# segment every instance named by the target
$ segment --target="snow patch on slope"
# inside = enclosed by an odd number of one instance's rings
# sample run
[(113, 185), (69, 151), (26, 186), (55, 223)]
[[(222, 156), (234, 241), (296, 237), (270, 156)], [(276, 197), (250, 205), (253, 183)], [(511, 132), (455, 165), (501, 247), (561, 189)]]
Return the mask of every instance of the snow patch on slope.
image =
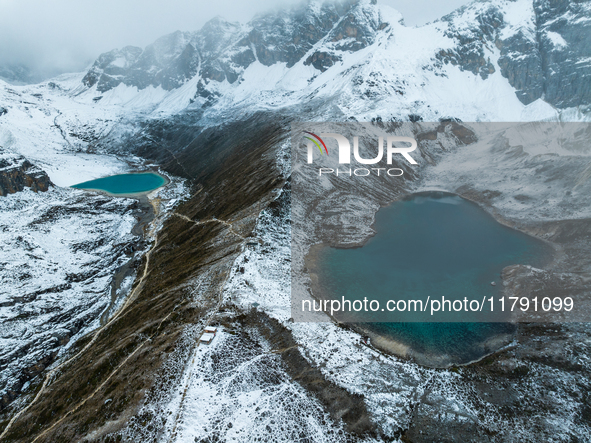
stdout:
[(93, 196), (82, 191), (56, 188), (45, 192), (34, 193), (28, 189), (0, 198), (0, 368), (0, 396), (19, 383), (19, 371), (23, 368), (30, 368), (60, 349), (71, 339), (98, 326), (98, 314), (109, 304), (110, 284), (115, 270), (129, 259), (122, 251), (135, 239), (130, 230), (135, 223), (131, 207), (133, 201)]
[(554, 47), (558, 49), (562, 49), (568, 46), (567, 42), (564, 39), (559, 33), (551, 31), (546, 31), (546, 35), (550, 40), (554, 46)]

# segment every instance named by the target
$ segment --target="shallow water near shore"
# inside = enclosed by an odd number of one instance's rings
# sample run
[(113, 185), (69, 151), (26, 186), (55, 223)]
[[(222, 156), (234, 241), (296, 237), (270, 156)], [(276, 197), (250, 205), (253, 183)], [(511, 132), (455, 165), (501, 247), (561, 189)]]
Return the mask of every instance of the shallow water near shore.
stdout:
[[(312, 273), (316, 274), (315, 294), (324, 299), (349, 300), (378, 300), (382, 309), (389, 300), (421, 300), (427, 307), (430, 300), (477, 300), (482, 306), (482, 299), (500, 298), (502, 285), (500, 274), (504, 267), (515, 264), (541, 266), (552, 257), (552, 248), (540, 240), (500, 224), (476, 204), (452, 194), (431, 192), (413, 195), (377, 211), (374, 227), (377, 234), (362, 247), (351, 249), (322, 247), (316, 251)], [(355, 323), (371, 336), (384, 338), (381, 342), (401, 345), (409, 350), (408, 355), (421, 355), (423, 360), (444, 361), (457, 364), (473, 361), (493, 351), (507, 341), (514, 327), (504, 322), (509, 316), (498, 309), (491, 312), (488, 300), (481, 312), (430, 313), (430, 309), (406, 312), (361, 312), (336, 316), (340, 321)]]
[(166, 184), (167, 182), (166, 178), (154, 172), (143, 172), (139, 173), (120, 174), (89, 181), (78, 184), (72, 186), (73, 188), (105, 192), (112, 195), (131, 195), (149, 192), (158, 188)]

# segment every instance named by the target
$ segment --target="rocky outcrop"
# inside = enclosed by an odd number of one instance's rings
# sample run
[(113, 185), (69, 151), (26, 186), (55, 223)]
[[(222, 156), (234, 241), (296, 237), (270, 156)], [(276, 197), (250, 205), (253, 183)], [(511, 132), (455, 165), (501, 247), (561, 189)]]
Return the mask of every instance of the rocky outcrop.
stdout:
[(540, 98), (560, 109), (590, 104), (591, 99), (591, 42), (588, 37), (591, 32), (591, 22), (588, 4), (581, 2), (533, 0), (532, 2), (520, 1), (523, 17), (514, 17), (511, 9), (517, 1), (506, 4), (475, 4), (458, 10), (440, 20), (449, 26), (444, 35), (455, 40), (456, 44), (453, 48), (441, 50), (435, 57), (444, 64), (450, 63), (485, 78), (496, 71), (487, 55), (496, 49), (501, 51), (498, 63), (501, 73), (516, 90), (516, 94), (520, 101), (526, 105)]
[[(326, 3), (320, 6), (312, 3), (257, 16), (245, 28), (235, 23), (230, 23), (218, 17), (208, 22), (197, 32), (177, 32), (163, 37), (144, 49), (131, 46), (101, 54), (83, 79), (84, 86), (91, 87), (96, 85), (98, 92), (105, 92), (122, 84), (143, 89), (150, 86), (173, 90), (198, 74), (201, 78), (196, 94), (207, 99), (212, 94), (206, 86), (210, 81), (234, 83), (245, 68), (256, 61), (267, 66), (284, 62), (290, 68), (303, 58), (314, 45), (325, 37), (335, 51), (357, 51), (375, 42), (375, 33), (386, 26), (380, 19), (374, 4), (368, 5), (352, 0), (337, 3)], [(328, 56), (315, 54), (305, 61), (322, 72), (340, 59), (338, 53)]]
[(342, 60), (337, 54), (336, 56), (326, 52), (322, 51), (318, 51), (308, 57), (304, 63), (306, 65), (311, 65), (322, 72), (326, 71), (330, 67), (337, 61)]
[(142, 49), (138, 47), (128, 46), (120, 50), (116, 49), (106, 53), (101, 54), (95, 62), (82, 81), (86, 86), (91, 87), (98, 83), (97, 88), (99, 92), (103, 92), (117, 86), (121, 81), (121, 77), (127, 74), (130, 68), (137, 60), (142, 53)]
[(436, 56), (437, 59), (446, 64), (450, 63), (455, 66), (459, 66), (461, 70), (466, 70), (485, 79), (496, 70), (485, 52), (486, 46), (485, 42), (495, 38), (498, 33), (499, 28), (503, 25), (503, 16), (497, 7), (492, 5), (476, 16), (475, 21), (471, 26), (466, 27), (465, 25), (461, 27), (455, 25), (454, 20), (458, 15), (457, 13), (451, 14), (441, 19), (448, 23), (449, 29), (443, 33), (447, 37), (455, 40), (458, 44), (453, 49), (441, 50)]
[[(202, 99), (203, 106), (211, 105), (221, 93), (216, 86), (224, 82), (233, 84), (239, 80), (244, 70), (257, 61), (266, 67), (283, 62), (288, 69), (301, 61), (323, 73), (346, 58), (348, 53), (355, 52), (374, 44), (380, 33), (390, 33), (388, 39), (395, 37), (375, 2), (346, 0), (341, 2), (309, 3), (257, 16), (245, 26), (227, 22), (220, 18), (213, 19), (197, 32), (177, 32), (163, 37), (144, 49), (129, 47), (101, 54), (82, 82), (88, 87), (96, 85), (98, 92), (105, 92), (121, 84), (143, 89), (149, 86), (172, 90), (198, 75), (195, 99)], [(591, 104), (591, 44), (587, 37), (591, 30), (590, 10), (583, 2), (532, 0), (517, 0), (506, 2), (493, 0), (489, 2), (474, 2), (440, 19), (435, 25), (443, 40), (451, 39), (452, 45), (443, 45), (434, 51), (431, 60), (423, 69), (444, 73), (439, 69), (446, 65), (452, 65), (485, 79), (499, 70), (515, 90), (516, 96), (525, 105), (541, 98), (559, 109)]]
[(504, 41), (498, 39), (496, 43), (501, 52), (501, 56), (498, 61), (502, 75), (508, 79), (510, 84), (516, 89), (516, 94), (520, 101), (525, 104), (529, 104), (542, 96), (544, 88), (544, 75), (541, 62), (541, 56), (537, 47), (537, 42), (521, 30)]
[(6, 153), (0, 147), (0, 196), (4, 196), (21, 191), (27, 186), (36, 192), (41, 191), (47, 191), (50, 185), (52, 184), (48, 176), (44, 171), (30, 163), (29, 161), (22, 157)]
[(535, 0), (534, 5), (538, 29), (537, 39), (539, 46), (541, 65), (544, 75), (544, 99), (557, 107), (562, 108), (591, 104), (591, 38), (591, 25), (589, 5), (587, 2), (562, 0), (549, 1)]

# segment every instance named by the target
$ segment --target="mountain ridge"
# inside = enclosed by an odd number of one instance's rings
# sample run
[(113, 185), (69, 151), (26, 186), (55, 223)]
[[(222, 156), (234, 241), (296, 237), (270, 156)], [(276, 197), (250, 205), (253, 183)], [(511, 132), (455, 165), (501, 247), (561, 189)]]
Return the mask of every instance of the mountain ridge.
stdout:
[[(259, 15), (246, 25), (232, 24), (218, 17), (194, 33), (178, 31), (163, 37), (144, 49), (128, 47), (102, 54), (83, 79), (83, 84), (103, 95), (121, 85), (142, 90), (149, 86), (169, 92), (195, 82), (186, 106), (206, 108), (238, 93), (241, 84), (250, 80), (249, 73), (262, 64), (259, 75), (268, 77), (270, 82), (296, 76), (302, 80), (285, 86), (293, 92), (321, 93), (320, 79), (342, 76), (374, 61), (380, 47), (386, 70), (361, 79), (350, 76), (350, 88), (356, 98), (386, 98), (387, 93), (403, 95), (408, 86), (419, 89), (422, 83), (434, 83), (434, 77), (450, 76), (445, 67), (450, 65), (486, 80), (498, 70), (514, 91), (522, 105), (529, 105), (539, 99), (558, 109), (591, 105), (591, 46), (583, 37), (591, 32), (591, 9), (583, 2), (528, 0), (477, 0), (427, 25), (411, 28), (404, 27), (399, 13), (390, 8), (367, 1), (332, 3), (309, 2), (303, 6)], [(408, 85), (410, 79), (386, 73), (401, 63), (388, 63), (388, 56), (403, 53), (410, 58), (416, 57), (414, 70), (422, 79)], [(415, 40), (416, 52), (394, 43), (405, 34)], [(373, 48), (355, 63), (349, 63), (362, 49)], [(283, 78), (272, 75), (271, 68), (283, 71)], [(362, 82), (368, 86), (365, 91), (354, 91)], [(257, 86), (252, 80), (251, 93), (255, 95)]]

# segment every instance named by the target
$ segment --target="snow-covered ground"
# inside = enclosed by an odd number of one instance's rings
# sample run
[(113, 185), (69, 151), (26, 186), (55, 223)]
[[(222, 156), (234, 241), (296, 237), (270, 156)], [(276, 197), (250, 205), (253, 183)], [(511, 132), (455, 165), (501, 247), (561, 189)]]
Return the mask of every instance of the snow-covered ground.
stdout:
[[(0, 81), (0, 105), (8, 111), (0, 116), (0, 147), (20, 155), (47, 172), (55, 187), (44, 193), (23, 192), (0, 198), (0, 393), (19, 386), (20, 371), (34, 366), (54, 353), (64, 352), (69, 341), (98, 326), (99, 314), (110, 304), (110, 281), (116, 269), (129, 259), (124, 252), (134, 239), (130, 232), (134, 222), (131, 200), (108, 198), (62, 187), (121, 172), (141, 164), (140, 158), (96, 152), (96, 141), (134, 133), (138, 121), (166, 118), (186, 110), (202, 110), (201, 125), (214, 125), (262, 110), (284, 111), (303, 120), (406, 120), (412, 114), (428, 122), (451, 117), (474, 122), (531, 121), (589, 121), (589, 114), (578, 108), (557, 109), (540, 98), (524, 106), (498, 64), (502, 51), (495, 45), (486, 46), (484, 56), (496, 69), (486, 78), (452, 64), (439, 63), (435, 55), (458, 46), (449, 32), (473, 24), (481, 2), (446, 21), (439, 21), (417, 28), (404, 27), (399, 14), (386, 6), (362, 7), (368, 21), (387, 24), (367, 47), (355, 52), (340, 51), (328, 34), (291, 67), (282, 61), (267, 67), (257, 59), (241, 71), (235, 83), (210, 81), (205, 88), (217, 99), (203, 107), (207, 100), (197, 94), (201, 78), (200, 71), (180, 87), (169, 91), (151, 85), (143, 89), (121, 84), (103, 93), (81, 83), (84, 74), (66, 75), (40, 85), (12, 86)], [(482, 401), (456, 371), (428, 369), (402, 359), (384, 355), (360, 343), (358, 335), (329, 322), (295, 323), (291, 321), (291, 237), (289, 213), (262, 212), (256, 231), (261, 246), (246, 249), (237, 259), (224, 289), (224, 302), (245, 311), (255, 307), (287, 328), (297, 341), (301, 354), (331, 382), (363, 397), (382, 434), (392, 437), (409, 426), (419, 406), (467, 424), (482, 423), (491, 431), (513, 433), (516, 441), (527, 436), (528, 423), (520, 419), (513, 422), (501, 415), (502, 408)], [(342, 423), (328, 416), (317, 399), (289, 376), (276, 353), (254, 332), (221, 329), (211, 347), (197, 347), (181, 382), (186, 389), (171, 394), (163, 439), (182, 442), (226, 440), (237, 441), (346, 441)], [(501, 192), (491, 204), (505, 218), (551, 220), (590, 217), (588, 147), (546, 143), (543, 137), (523, 139), (520, 149), (504, 149), (493, 134), (476, 144), (437, 156), (435, 164), (427, 168), (416, 188), (455, 190), (466, 183), (479, 192), (494, 190)], [(530, 1), (497, 0), (507, 22), (501, 38), (532, 30), (534, 14)], [(576, 437), (588, 438), (588, 429), (579, 425), (565, 397), (571, 380), (566, 375), (556, 383), (564, 410), (537, 417), (547, 425), (554, 419), (560, 439), (577, 426)], [(334, 65), (322, 71), (304, 62), (316, 52), (339, 53)], [(552, 369), (541, 364), (533, 368), (541, 377), (527, 386), (513, 386), (523, 397), (540, 388), (539, 380), (552, 377)], [(171, 210), (185, 189), (178, 182), (165, 196), (164, 210)], [(558, 49), (566, 47), (564, 38), (550, 30), (546, 35)], [(546, 134), (550, 140), (561, 139), (560, 134)], [(129, 277), (122, 286), (123, 290), (132, 284)], [(554, 183), (556, 174), (567, 178)]]
[[(0, 81), (0, 101), (7, 111), (0, 120), (0, 144), (4, 149), (21, 155), (37, 166), (46, 171), (52, 182), (59, 186), (69, 186), (89, 180), (127, 171), (129, 167), (127, 163), (113, 156), (91, 155), (87, 153), (90, 142), (107, 133), (119, 118), (118, 114), (121, 110), (95, 107), (77, 103), (65, 88), (72, 87), (72, 83), (80, 81), (81, 75), (74, 75), (38, 85), (26, 86), (12, 86)], [(48, 83), (56, 85), (53, 89)]]
[[(537, 441), (548, 438), (566, 442), (571, 434), (583, 439), (589, 438), (591, 428), (578, 422), (578, 411), (582, 406), (579, 387), (574, 387), (575, 376), (539, 362), (529, 365), (530, 376), (497, 386), (495, 379), (479, 378), (468, 369), (430, 369), (401, 358), (385, 355), (361, 343), (360, 336), (331, 322), (292, 322), (291, 300), (292, 230), (288, 196), (283, 195), (280, 206), (262, 212), (255, 233), (260, 246), (247, 247), (235, 261), (232, 273), (224, 287), (224, 299), (227, 306), (237, 306), (246, 312), (254, 308), (279, 321), (293, 336), (302, 355), (330, 381), (354, 394), (360, 394), (382, 434), (394, 439), (401, 429), (419, 433), (417, 417), (434, 414), (450, 435), (473, 435), (483, 429), (495, 434), (502, 441)], [(242, 331), (222, 331), (211, 346), (198, 346), (181, 384), (186, 387), (166, 406), (171, 412), (162, 441), (190, 442), (218, 438), (230, 441), (248, 441), (253, 436), (264, 441), (294, 441), (294, 432), (300, 432), (311, 441), (346, 441), (346, 436), (339, 433), (343, 426), (327, 417), (318, 431), (317, 398), (294, 384), (267, 342)], [(495, 191), (497, 195), (490, 203), (497, 216), (524, 222), (589, 218), (588, 189), (589, 150), (582, 136), (589, 125), (553, 124), (538, 125), (491, 124), (472, 124), (471, 128), (480, 136), (480, 142), (444, 153), (433, 153), (437, 162), (422, 169), (417, 190), (444, 189), (452, 192), (464, 184), (480, 192)], [(519, 414), (507, 414), (502, 402), (516, 402), (539, 412), (533, 420)], [(517, 358), (509, 358), (502, 363), (509, 372), (525, 364)], [(537, 394), (548, 389), (553, 386), (553, 397), (547, 402)], [(578, 353), (575, 361), (582, 362), (588, 358)]]
[(591, 209), (589, 205), (591, 162), (591, 148), (588, 143), (589, 123), (553, 123), (493, 124), (477, 123), (470, 125), (480, 138), (477, 143), (455, 149), (443, 157), (435, 167), (428, 169), (418, 190), (440, 189), (455, 193), (460, 187), (469, 187), (480, 192), (495, 190), (498, 194), (490, 203), (503, 218), (523, 222), (591, 218)]
[[(316, 399), (310, 395), (283, 370), (280, 356), (268, 347), (261, 347), (258, 340), (220, 330), (211, 345), (198, 347), (193, 361), (194, 369), (189, 380), (183, 380), (187, 385), (181, 415), (169, 415), (169, 431), (175, 430), (173, 441), (182, 442), (208, 441), (217, 437), (229, 442), (247, 441), (271, 441), (288, 443), (306, 438), (316, 441), (331, 442), (343, 441), (344, 433), (341, 425), (333, 422)], [(331, 423), (331, 429), (327, 432), (326, 423)], [(177, 406), (180, 401), (175, 398)]]
[[(7, 112), (0, 119), (0, 145), (6, 157), (18, 154), (46, 172), (54, 185), (46, 192), (35, 193), (28, 189), (0, 198), (0, 396), (9, 400), (30, 385), (31, 381), (83, 335), (99, 326), (101, 314), (108, 308), (111, 314), (124, 298), (132, 283), (132, 275), (125, 278), (117, 290), (117, 300), (111, 299), (111, 284), (117, 270), (124, 264), (141, 256), (141, 252), (134, 248), (140, 237), (131, 233), (139, 214), (136, 200), (104, 196), (68, 187), (81, 182), (144, 167), (141, 159), (125, 155), (118, 156), (95, 153), (93, 143), (106, 134), (122, 119), (126, 109), (118, 105), (98, 107), (77, 101), (71, 92), (79, 85), (81, 74), (63, 76), (40, 85), (12, 86), (0, 81), (0, 102)], [(171, 177), (172, 181), (167, 187), (153, 193), (151, 198), (161, 201), (160, 208), (164, 215), (172, 209), (186, 191), (182, 180)]]
[[(29, 190), (0, 198), (0, 373), (0, 392), (4, 394), (9, 390), (15, 390), (46, 365), (56, 353), (61, 352), (78, 337), (98, 325), (99, 313), (107, 307), (110, 301), (110, 284), (116, 269), (130, 259), (124, 251), (135, 240), (131, 232), (134, 222), (132, 200), (107, 198), (69, 189), (52, 188), (46, 193), (35, 193)], [(29, 377), (22, 374), (23, 368), (31, 368)]]

